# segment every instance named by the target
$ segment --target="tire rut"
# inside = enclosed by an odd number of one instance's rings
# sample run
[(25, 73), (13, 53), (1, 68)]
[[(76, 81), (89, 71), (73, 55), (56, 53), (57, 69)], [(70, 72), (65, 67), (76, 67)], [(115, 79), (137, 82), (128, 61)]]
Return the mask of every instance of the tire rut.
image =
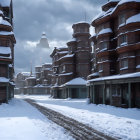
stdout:
[(67, 130), (67, 131), (71, 133), (71, 136), (75, 138), (77, 140), (116, 140), (120, 138), (114, 138), (104, 134), (88, 126), (73, 119), (65, 116), (60, 113), (43, 106), (40, 105), (35, 102), (34, 100), (30, 99), (23, 99), (27, 102), (36, 108), (50, 120), (61, 126)]

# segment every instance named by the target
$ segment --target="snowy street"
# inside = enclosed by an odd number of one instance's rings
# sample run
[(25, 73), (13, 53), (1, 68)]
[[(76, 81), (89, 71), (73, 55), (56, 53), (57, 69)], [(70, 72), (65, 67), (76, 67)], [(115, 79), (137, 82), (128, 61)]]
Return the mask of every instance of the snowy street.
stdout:
[(27, 96), (29, 95), (22, 95), (20, 96), (16, 96), (16, 98), (25, 99), (25, 98), (29, 98), (35, 100), (40, 105), (54, 110), (64, 115), (74, 119), (85, 124), (86, 124), (91, 127), (108, 135), (115, 137), (120, 137), (121, 139), (128, 140), (128, 139), (135, 140), (140, 140), (140, 109), (133, 108), (133, 109), (116, 108), (116, 107), (104, 105), (98, 105), (90, 104), (90, 105), (86, 103), (86, 99), (53, 99), (48, 97), (50, 96), (33, 95)]
[(118, 137), (124, 140), (140, 140), (140, 110), (135, 108), (133, 109), (127, 109), (112, 107), (112, 106), (88, 104), (86, 103), (86, 99), (53, 99), (48, 96), (38, 95), (16, 95), (15, 98), (10, 101), (9, 104), (2, 104), (0, 107), (0, 122), (1, 120), (0, 129), (0, 140), (40, 140), (38, 139), (45, 140), (70, 140), (74, 139), (70, 135), (66, 130), (48, 119), (35, 108), (22, 99), (31, 99), (35, 100), (37, 104), (53, 110), (62, 114), (67, 117), (71, 118), (84, 124), (109, 136), (114, 137)]
[(24, 101), (20, 99), (15, 99), (17, 98), (10, 100), (9, 104), (4, 104), (0, 105), (0, 140), (53, 140), (72, 140), (73, 138), (67, 134), (63, 128), (57, 125), (51, 121), (49, 120), (36, 109)]

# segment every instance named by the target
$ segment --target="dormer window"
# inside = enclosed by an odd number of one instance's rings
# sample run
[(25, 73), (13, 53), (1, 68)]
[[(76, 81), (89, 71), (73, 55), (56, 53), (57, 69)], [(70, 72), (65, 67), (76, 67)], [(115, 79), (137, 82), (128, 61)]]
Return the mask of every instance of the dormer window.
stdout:
[(124, 24), (125, 24), (126, 19), (124, 14), (121, 14), (119, 17), (119, 25)]

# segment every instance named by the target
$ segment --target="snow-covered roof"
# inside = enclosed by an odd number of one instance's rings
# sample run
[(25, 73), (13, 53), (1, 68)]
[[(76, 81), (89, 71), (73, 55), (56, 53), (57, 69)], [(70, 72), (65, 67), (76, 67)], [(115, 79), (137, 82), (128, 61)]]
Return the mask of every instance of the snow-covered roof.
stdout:
[(7, 21), (2, 18), (4, 17), (0, 17), (0, 24), (8, 26), (12, 27), (11, 26), (11, 24)]
[(22, 75), (26, 76), (30, 76), (31, 73), (29, 72), (21, 72)]
[(138, 14), (137, 14), (131, 17), (126, 20), (126, 24), (137, 22), (140, 22), (140, 13)]
[(37, 85), (33, 86), (35, 87), (45, 87), (43, 85), (39, 84)]
[(60, 51), (62, 52), (58, 52), (58, 54), (65, 54), (69, 52), (67, 51)]
[(11, 32), (4, 31), (0, 31), (0, 35), (14, 35), (14, 34), (11, 30)]
[(109, 2), (119, 2), (121, 0), (109, 0)]
[(117, 75), (109, 76), (99, 78), (91, 79), (93, 80), (88, 80), (88, 82), (100, 81), (111, 80), (124, 79), (129, 78), (133, 78), (140, 77), (140, 72), (136, 72), (136, 73), (125, 74), (119, 75), (121, 74)]
[(0, 46), (0, 54), (11, 54), (11, 50), (10, 47), (6, 47)]
[(99, 74), (100, 73), (96, 72), (91, 74), (87, 77), (94, 76), (99, 76)]
[(9, 82), (9, 79), (4, 77), (0, 77), (0, 82), (5, 83)]
[(77, 78), (73, 79), (68, 82), (64, 84), (65, 86), (72, 85), (86, 85), (87, 82), (85, 82), (87, 81), (80, 77)]
[(119, 2), (116, 7), (113, 7), (106, 11), (103, 11), (93, 18), (92, 22), (97, 19), (99, 19), (113, 14), (114, 12), (114, 10), (115, 12), (118, 7), (119, 6), (125, 3), (134, 2), (140, 2), (140, 0), (111, 0), (108, 2), (112, 1), (111, 2), (115, 1), (114, 2), (120, 1)]
[(59, 76), (63, 76), (72, 75), (74, 73), (72, 72), (68, 73), (59, 74)]
[(114, 9), (113, 9), (111, 14), (113, 14), (116, 10), (118, 7), (119, 6), (123, 4), (133, 2), (140, 3), (140, 0), (121, 0)]
[(82, 24), (90, 24), (88, 22), (84, 21), (80, 21), (78, 22), (73, 24), (73, 25)]
[(3, 7), (10, 7), (11, 1), (12, 0), (0, 0), (0, 5)]
[(96, 20), (97, 19), (102, 18), (106, 16), (111, 15), (112, 12), (114, 8), (110, 8), (109, 10), (100, 12), (97, 16), (94, 17), (92, 21)]
[(102, 34), (111, 33), (112, 33), (112, 29), (110, 28), (105, 28), (107, 29), (102, 29), (98, 34), (98, 36)]
[(59, 59), (60, 60), (64, 58), (69, 58), (74, 56), (74, 54), (68, 54), (64, 56)]
[(36, 79), (36, 77), (29, 77), (27, 78), (25, 79), (27, 80)]

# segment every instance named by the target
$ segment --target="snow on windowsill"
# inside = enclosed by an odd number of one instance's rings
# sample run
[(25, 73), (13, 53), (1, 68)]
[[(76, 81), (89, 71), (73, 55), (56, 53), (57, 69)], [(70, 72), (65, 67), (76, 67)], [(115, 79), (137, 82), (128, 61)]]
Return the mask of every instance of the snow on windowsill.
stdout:
[(4, 77), (0, 77), (0, 82), (6, 83), (9, 82), (9, 79)]
[(102, 35), (100, 34), (112, 33), (112, 29), (110, 28), (105, 28), (107, 29), (102, 29), (98, 34), (97, 36)]
[(119, 70), (124, 70), (128, 69), (128, 67), (124, 67)]
[(11, 54), (11, 50), (10, 47), (8, 47), (0, 46), (0, 54)]
[(139, 69), (140, 69), (140, 65), (137, 65), (136, 68)]
[[(140, 13), (138, 14), (137, 14), (131, 17), (126, 20), (126, 24), (138, 22), (140, 22)], [(139, 0), (139, 2), (140, 2), (140, 1)]]
[(103, 71), (104, 70), (100, 70), (99, 73), (102, 73)]

